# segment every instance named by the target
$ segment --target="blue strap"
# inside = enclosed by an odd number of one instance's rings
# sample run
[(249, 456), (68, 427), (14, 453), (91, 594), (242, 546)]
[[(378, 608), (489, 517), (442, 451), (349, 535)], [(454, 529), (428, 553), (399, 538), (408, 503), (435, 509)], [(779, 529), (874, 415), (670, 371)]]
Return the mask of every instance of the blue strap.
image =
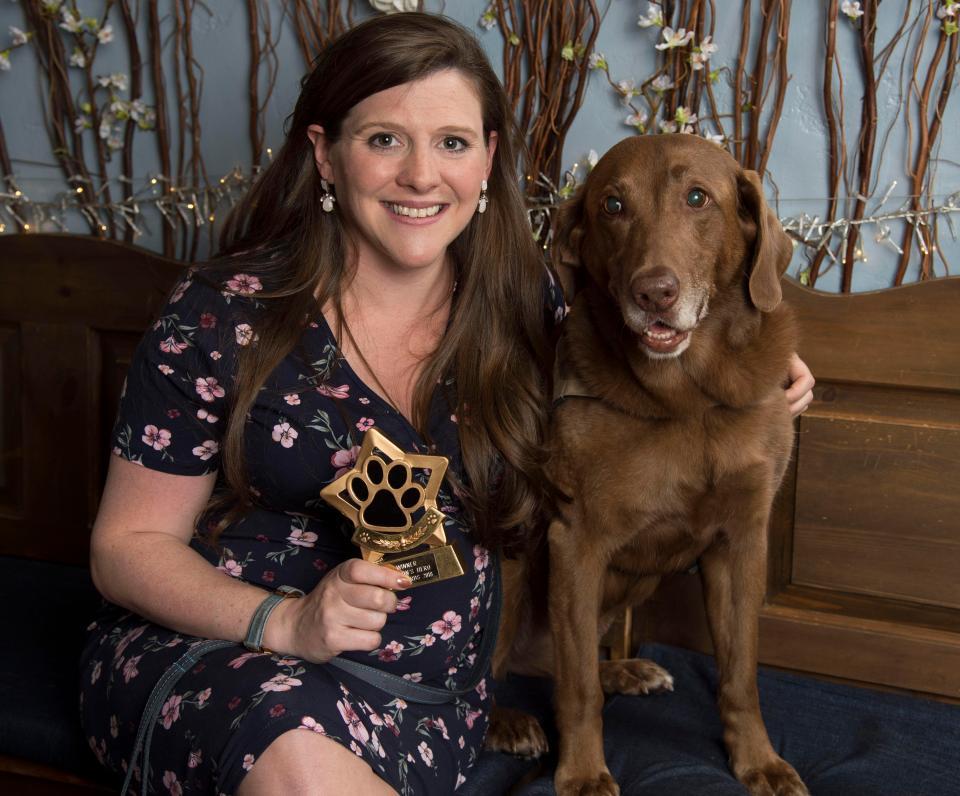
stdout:
[[(425, 704), (442, 704), (450, 702), (474, 690), (488, 672), (498, 632), (502, 598), (499, 557), (491, 553), (493, 560), (493, 575), (495, 590), (488, 618), (469, 682), (461, 689), (440, 688), (413, 682), (364, 664), (338, 657), (331, 659), (328, 663), (380, 689), (411, 702)], [(149, 752), (152, 735), (164, 703), (180, 678), (194, 666), (200, 658), (211, 652), (228, 647), (236, 646), (236, 642), (221, 640), (206, 640), (195, 644), (169, 667), (153, 688), (141, 718), (120, 796), (126, 796), (141, 749), (143, 757), (141, 768), (141, 796), (146, 796), (149, 771)]]

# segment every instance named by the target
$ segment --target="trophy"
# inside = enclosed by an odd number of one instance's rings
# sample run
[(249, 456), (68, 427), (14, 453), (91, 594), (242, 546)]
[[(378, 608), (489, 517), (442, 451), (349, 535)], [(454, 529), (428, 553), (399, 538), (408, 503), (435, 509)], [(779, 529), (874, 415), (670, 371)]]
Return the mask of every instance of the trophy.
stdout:
[[(366, 431), (354, 467), (321, 490), (321, 497), (354, 523), (353, 543), (359, 546), (365, 560), (394, 567), (409, 577), (414, 587), (463, 574), (463, 566), (453, 546), (447, 543), (444, 527), (445, 515), (436, 508), (436, 500), (448, 463), (445, 457), (405, 453), (374, 427)], [(416, 481), (415, 475), (417, 470), (429, 472), (425, 487)], [(418, 552), (405, 553), (426, 546)]]

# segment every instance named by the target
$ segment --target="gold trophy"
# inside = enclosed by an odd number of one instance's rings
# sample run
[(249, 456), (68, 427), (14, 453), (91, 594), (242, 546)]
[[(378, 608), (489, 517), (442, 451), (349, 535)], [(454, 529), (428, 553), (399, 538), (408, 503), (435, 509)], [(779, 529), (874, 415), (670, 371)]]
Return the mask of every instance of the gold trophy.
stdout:
[[(463, 574), (463, 566), (453, 546), (447, 543), (444, 527), (445, 515), (436, 508), (436, 500), (449, 461), (444, 457), (405, 453), (375, 428), (366, 430), (357, 460), (353, 468), (321, 490), (321, 497), (355, 524), (352, 542), (360, 547), (364, 560), (395, 567), (410, 578), (414, 587)], [(425, 487), (415, 481), (415, 470), (429, 471)], [(425, 545), (427, 549), (408, 555), (401, 555)]]

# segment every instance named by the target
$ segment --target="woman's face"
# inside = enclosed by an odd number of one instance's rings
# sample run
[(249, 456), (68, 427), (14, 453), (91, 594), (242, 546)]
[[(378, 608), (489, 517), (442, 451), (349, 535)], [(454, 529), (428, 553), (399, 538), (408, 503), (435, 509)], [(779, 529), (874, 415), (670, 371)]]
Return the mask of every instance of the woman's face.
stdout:
[(464, 229), (477, 209), (482, 180), (488, 178), (496, 145), (496, 133), (491, 131), (488, 142), (484, 140), (481, 106), (473, 82), (452, 68), (372, 95), (354, 106), (344, 120), (339, 141), (328, 142), (320, 125), (311, 125), (308, 130), (321, 176), (336, 187), (337, 207), (359, 256), (358, 266), (391, 269), (440, 268), (449, 245)]

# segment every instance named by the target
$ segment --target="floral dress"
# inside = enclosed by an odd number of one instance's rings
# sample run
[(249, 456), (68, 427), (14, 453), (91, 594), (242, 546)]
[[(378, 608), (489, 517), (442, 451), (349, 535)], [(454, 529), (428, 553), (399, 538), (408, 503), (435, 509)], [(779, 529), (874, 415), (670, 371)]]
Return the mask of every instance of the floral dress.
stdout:
[[(239, 644), (207, 654), (175, 684), (164, 704), (153, 736), (147, 772), (134, 771), (135, 783), (144, 774), (157, 793), (234, 793), (246, 772), (274, 739), (293, 728), (323, 734), (351, 749), (400, 794), (448, 794), (463, 784), (479, 753), (487, 726), (488, 682), (442, 706), (409, 703), (333, 667), (278, 654), (252, 653)], [(439, 384), (431, 400), (429, 447), (407, 420), (361, 382), (338, 352), (335, 338), (321, 315), (307, 325), (297, 347), (271, 374), (249, 413), (245, 449), (255, 508), (225, 529), (216, 548), (202, 541), (203, 531), (212, 518), (201, 518), (193, 546), (224, 574), (272, 590), (284, 585), (310, 591), (330, 568), (359, 553), (349, 541), (353, 526), (319, 497), (320, 489), (354, 465), (363, 433), (374, 425), (404, 451), (446, 456), (453, 472), (462, 473), (452, 383)], [(256, 318), (262, 282), (250, 274), (236, 274), (222, 284), (212, 284), (199, 273), (189, 273), (174, 290), (159, 319), (141, 341), (128, 373), (113, 434), (113, 454), (149, 468), (181, 476), (216, 472), (237, 353), (257, 341)], [(448, 540), (458, 551), (466, 574), (400, 593), (398, 611), (388, 617), (379, 650), (343, 655), (423, 684), (458, 689), (469, 681), (497, 586), (489, 552), (472, 540), (455, 496), (445, 481), (438, 498)], [(196, 639), (161, 627), (107, 602), (90, 627), (81, 663), (81, 718), (89, 744), (101, 763), (120, 775), (126, 772), (141, 713), (156, 682)], [(547, 294), (555, 318), (563, 316), (562, 293), (551, 278)]]

